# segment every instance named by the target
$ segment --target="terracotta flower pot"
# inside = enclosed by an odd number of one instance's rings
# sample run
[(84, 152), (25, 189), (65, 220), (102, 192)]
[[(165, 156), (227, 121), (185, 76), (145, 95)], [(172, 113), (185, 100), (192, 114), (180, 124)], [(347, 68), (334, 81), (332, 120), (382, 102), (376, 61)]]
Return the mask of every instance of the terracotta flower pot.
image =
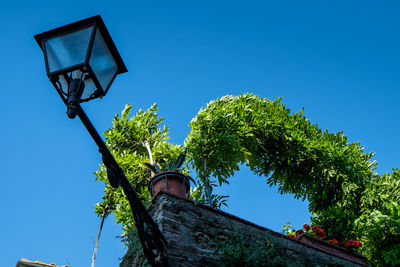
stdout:
[(179, 172), (173, 171), (165, 171), (157, 174), (150, 180), (148, 186), (152, 199), (160, 192), (165, 192), (182, 198), (186, 198), (186, 195), (190, 188), (189, 179), (183, 174)]
[(306, 233), (302, 233), (304, 234), (299, 235), (296, 240), (298, 242), (327, 253), (333, 255), (337, 257), (342, 258), (361, 265), (363, 266), (367, 266), (365, 262), (366, 262), (366, 258), (360, 254), (354, 253), (344, 248), (337, 245), (332, 244), (320, 239), (310, 235)]

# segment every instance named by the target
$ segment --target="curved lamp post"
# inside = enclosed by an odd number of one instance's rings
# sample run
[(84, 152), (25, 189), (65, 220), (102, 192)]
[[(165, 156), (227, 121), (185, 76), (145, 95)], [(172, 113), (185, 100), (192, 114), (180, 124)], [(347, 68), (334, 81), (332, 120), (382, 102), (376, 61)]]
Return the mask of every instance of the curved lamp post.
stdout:
[(157, 225), (147, 211), (140, 199), (102, 139), (81, 107), (80, 103), (105, 96), (116, 76), (127, 71), (113, 41), (100, 16), (95, 16), (33, 36), (43, 51), (47, 75), (66, 106), (68, 117), (72, 119), (78, 116), (99, 148), (104, 163), (107, 168), (107, 175), (111, 186), (115, 188), (121, 186), (130, 204), (142, 247), (146, 257), (152, 266), (168, 266), (167, 258), (165, 253), (166, 241)]

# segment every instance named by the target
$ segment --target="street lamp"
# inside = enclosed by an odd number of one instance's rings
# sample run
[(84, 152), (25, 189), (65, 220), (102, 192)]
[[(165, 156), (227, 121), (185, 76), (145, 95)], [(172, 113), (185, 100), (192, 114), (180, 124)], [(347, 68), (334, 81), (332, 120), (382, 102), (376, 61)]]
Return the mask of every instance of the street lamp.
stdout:
[(98, 15), (33, 36), (43, 51), (47, 75), (66, 106), (68, 117), (72, 119), (78, 116), (99, 148), (103, 162), (107, 168), (107, 175), (111, 186), (115, 188), (122, 187), (125, 194), (129, 201), (144, 253), (149, 262), (153, 266), (168, 266), (167, 258), (165, 252), (166, 241), (156, 224), (148, 212), (128, 180), (80, 105), (80, 103), (105, 96), (116, 76), (127, 71), (122, 59), (101, 17)]
[(42, 50), (43, 50), (47, 75), (60, 95), (63, 100), (68, 103), (68, 116), (73, 119), (77, 113), (74, 107), (77, 103), (89, 101), (96, 98), (105, 96), (117, 74), (128, 72), (100, 16), (95, 16), (70, 24), (36, 35), (35, 38)]

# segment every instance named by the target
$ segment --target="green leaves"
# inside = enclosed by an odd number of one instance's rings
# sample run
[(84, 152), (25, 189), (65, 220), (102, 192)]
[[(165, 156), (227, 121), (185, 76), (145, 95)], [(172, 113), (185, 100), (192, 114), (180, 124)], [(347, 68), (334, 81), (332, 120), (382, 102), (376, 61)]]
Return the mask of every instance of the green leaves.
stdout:
[(226, 96), (211, 102), (197, 114), (190, 124), (191, 130), (185, 142), (189, 155), (191, 165), (203, 179), (211, 177), (215, 177), (219, 184), (227, 183), (229, 178), (238, 170), (241, 164), (246, 164), (253, 172), (266, 177), (268, 185), (278, 185), (278, 190), (282, 193), (291, 193), (297, 198), (310, 200), (310, 212), (320, 212), (335, 205), (348, 206), (356, 210), (353, 199), (360, 198), (364, 187), (364, 183), (372, 178), (376, 163), (369, 161), (373, 155), (364, 153), (362, 147), (357, 143), (349, 143), (346, 136), (342, 132), (336, 133), (322, 132), (317, 125), (312, 125), (304, 116), (304, 109), (297, 113), (292, 113), (281, 103), (281, 99), (272, 101), (249, 94), (235, 96)]
[(149, 169), (155, 173), (158, 173), (164, 171), (177, 171), (181, 172), (183, 171), (183, 167), (182, 166), (185, 161), (186, 155), (186, 149), (184, 149), (179, 155), (177, 158), (169, 160), (166, 163), (166, 167), (165, 169), (159, 166), (157, 163), (153, 164), (148, 163), (144, 163), (144, 167), (145, 166)]
[(362, 251), (370, 260), (372, 265), (387, 266), (396, 266), (400, 264), (400, 239), (400, 171), (396, 169), (390, 174), (385, 174), (381, 176), (376, 176), (373, 180), (368, 183), (361, 199), (361, 205), (362, 213), (360, 217), (355, 220), (355, 227), (357, 232), (364, 244)]
[[(107, 129), (104, 134), (106, 138), (106, 143), (118, 163), (124, 171), (126, 176), (145, 205), (150, 204), (150, 196), (147, 186), (148, 182), (151, 178), (151, 170), (155, 173), (165, 170), (178, 170), (184, 173), (188, 173), (188, 168), (186, 165), (186, 151), (181, 145), (177, 145), (169, 142), (169, 136), (168, 127), (163, 124), (163, 118), (158, 115), (158, 109), (156, 103), (146, 110), (139, 110), (135, 115), (131, 116), (132, 105), (126, 105), (121, 114), (114, 117), (111, 128)], [(102, 201), (95, 206), (95, 211), (100, 217), (104, 212), (104, 208), (107, 207), (107, 216), (110, 212), (114, 213), (115, 220), (122, 225), (125, 232), (132, 228), (134, 221), (131, 213), (129, 204), (124, 195), (121, 188), (115, 189), (108, 185), (107, 173), (104, 165), (100, 165), (99, 169), (95, 172), (96, 180), (100, 180), (106, 184)], [(217, 202), (213, 204), (217, 205), (224, 200), (216, 195)], [(194, 180), (188, 176), (189, 180), (196, 184)]]
[(151, 164), (147, 162), (145, 162), (144, 165), (152, 171), (156, 173), (161, 172), (161, 171), (160, 167), (156, 164)]
[(181, 154), (179, 154), (178, 158), (170, 163), (167, 164), (167, 166), (168, 170), (172, 170), (176, 171), (180, 170), (185, 160), (186, 156), (186, 149), (184, 149)]
[[(378, 243), (383, 241), (382, 234), (374, 237), (374, 233), (384, 226), (388, 240), (400, 242), (397, 238), (400, 234), (398, 217), (399, 209), (394, 203), (400, 203), (399, 171), (395, 171), (392, 175), (380, 177), (375, 173), (376, 161), (372, 160), (374, 153), (364, 153), (364, 149), (358, 142), (350, 143), (344, 132), (333, 133), (321, 130), (316, 124), (312, 124), (304, 115), (304, 109), (296, 113), (292, 113), (281, 102), (281, 98), (273, 101), (250, 94), (235, 96), (225, 96), (207, 104), (190, 123), (191, 130), (185, 141), (191, 165), (197, 172), (202, 181), (203, 187), (209, 179), (212, 185), (228, 183), (230, 178), (241, 164), (246, 164), (254, 173), (265, 177), (268, 185), (277, 185), (280, 194), (291, 193), (295, 198), (308, 199), (309, 209), (314, 215), (313, 221), (323, 228), (329, 229), (328, 235), (344, 239), (353, 239), (363, 237), (365, 255), (374, 255), (383, 260), (382, 255), (377, 252)], [(387, 252), (386, 259), (395, 254)], [(387, 247), (381, 251), (389, 251)], [(356, 220), (359, 227), (355, 227)], [(199, 198), (205, 196), (200, 194)]]

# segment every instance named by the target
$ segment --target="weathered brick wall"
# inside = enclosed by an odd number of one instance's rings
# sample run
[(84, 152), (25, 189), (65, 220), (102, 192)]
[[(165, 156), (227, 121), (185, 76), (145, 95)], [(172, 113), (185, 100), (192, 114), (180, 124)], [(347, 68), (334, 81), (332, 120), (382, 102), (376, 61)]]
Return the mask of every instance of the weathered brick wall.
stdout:
[[(168, 251), (169, 262), (171, 266), (215, 266), (217, 261), (217, 255), (215, 247), (215, 241), (228, 239), (233, 235), (238, 232), (243, 235), (244, 239), (248, 244), (252, 244), (263, 241), (266, 237), (272, 242), (281, 246), (287, 255), (291, 259), (290, 266), (326, 266), (333, 263), (345, 266), (361, 266), (345, 259), (339, 258), (322, 251), (297, 242), (282, 235), (260, 226), (251, 223), (234, 216), (201, 204), (197, 204), (191, 201), (182, 199), (164, 193), (158, 195), (154, 200), (150, 210), (153, 217), (158, 224), (169, 244)], [(141, 265), (136, 262), (132, 266)]]

